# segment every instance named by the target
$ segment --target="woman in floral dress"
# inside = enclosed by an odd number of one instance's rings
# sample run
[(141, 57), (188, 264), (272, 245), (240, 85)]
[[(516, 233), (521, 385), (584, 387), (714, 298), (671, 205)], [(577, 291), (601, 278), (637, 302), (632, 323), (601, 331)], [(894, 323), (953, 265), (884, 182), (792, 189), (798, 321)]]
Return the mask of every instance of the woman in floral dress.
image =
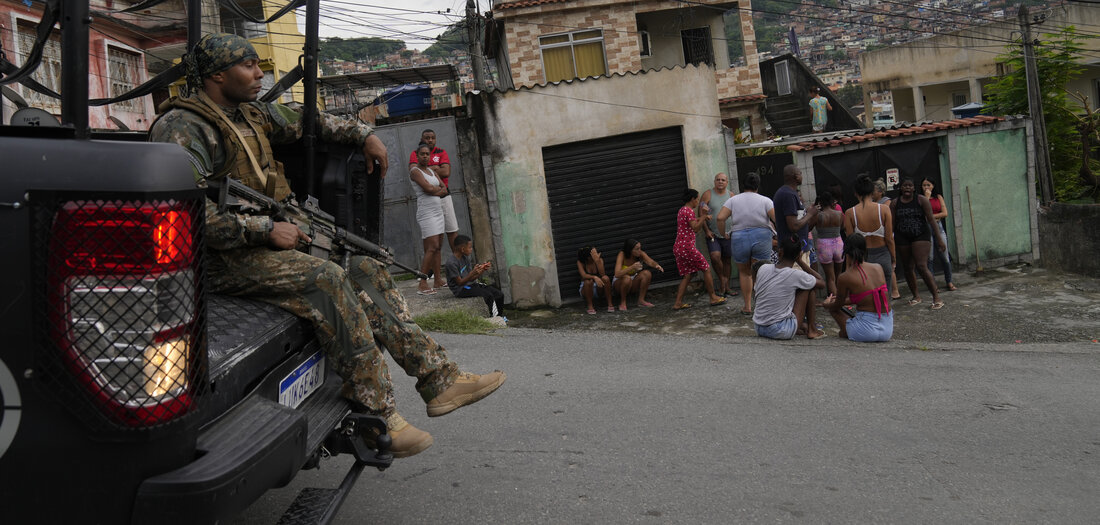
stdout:
[(682, 278), (677, 291), (673, 308), (676, 310), (690, 308), (690, 304), (682, 302), (683, 297), (689, 283), (695, 273), (702, 271), (706, 290), (710, 296), (711, 307), (724, 304), (726, 299), (715, 294), (712, 278), (707, 260), (696, 247), (696, 233), (710, 217), (709, 213), (697, 218), (694, 211), (699, 205), (699, 193), (693, 189), (689, 189), (684, 192), (683, 199), (683, 205), (677, 215), (677, 237), (673, 248), (673, 252), (679, 272)]

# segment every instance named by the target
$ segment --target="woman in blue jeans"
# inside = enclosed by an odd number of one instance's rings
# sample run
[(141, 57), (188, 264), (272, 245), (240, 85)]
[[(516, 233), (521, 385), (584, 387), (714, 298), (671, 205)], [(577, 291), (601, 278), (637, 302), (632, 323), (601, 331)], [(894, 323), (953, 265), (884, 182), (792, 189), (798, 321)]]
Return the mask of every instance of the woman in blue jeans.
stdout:
[[(885, 274), (881, 265), (866, 261), (867, 250), (865, 237), (857, 233), (848, 236), (844, 246), (847, 268), (837, 279), (837, 295), (828, 297), (823, 304), (840, 327), (840, 337), (859, 342), (874, 342), (887, 341), (892, 337), (893, 320)], [(855, 305), (854, 312), (842, 308), (847, 304)]]
[(774, 205), (772, 200), (758, 193), (760, 178), (756, 173), (750, 173), (742, 185), (742, 192), (727, 200), (718, 214), (716, 221), (720, 239), (725, 236), (725, 221), (732, 216), (731, 241), (732, 260), (737, 264), (742, 297), (744, 302), (741, 312), (744, 315), (752, 315), (752, 299), (753, 281), (751, 269), (753, 261), (770, 261), (772, 253), (772, 241), (774, 230)]

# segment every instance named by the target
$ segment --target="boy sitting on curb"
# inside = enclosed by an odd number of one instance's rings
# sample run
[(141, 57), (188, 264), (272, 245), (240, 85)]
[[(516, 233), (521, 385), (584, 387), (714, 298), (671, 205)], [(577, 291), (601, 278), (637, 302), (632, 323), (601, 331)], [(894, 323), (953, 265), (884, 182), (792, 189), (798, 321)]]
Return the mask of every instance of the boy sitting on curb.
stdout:
[(472, 239), (468, 236), (460, 234), (454, 238), (454, 249), (444, 266), (444, 270), (447, 276), (447, 283), (454, 296), (459, 298), (476, 297), (482, 297), (488, 307), (490, 319), (505, 322), (508, 320), (500, 315), (503, 313), (503, 293), (498, 289), (482, 283), (478, 282), (478, 278), (491, 267), (491, 262), (475, 264), (471, 256), (473, 250)]

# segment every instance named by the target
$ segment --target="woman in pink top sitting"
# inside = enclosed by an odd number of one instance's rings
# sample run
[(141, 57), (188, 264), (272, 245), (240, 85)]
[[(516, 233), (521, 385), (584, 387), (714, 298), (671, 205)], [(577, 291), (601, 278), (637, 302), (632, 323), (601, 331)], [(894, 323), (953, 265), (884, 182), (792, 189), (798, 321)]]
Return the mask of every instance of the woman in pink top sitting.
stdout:
[[(844, 250), (847, 268), (837, 279), (837, 295), (828, 297), (823, 304), (840, 326), (840, 337), (846, 337), (852, 341), (865, 342), (887, 341), (892, 337), (893, 321), (885, 275), (881, 265), (865, 261), (867, 250), (865, 237), (857, 233), (848, 236), (845, 241)], [(844, 308), (846, 304), (856, 305), (854, 313)]]

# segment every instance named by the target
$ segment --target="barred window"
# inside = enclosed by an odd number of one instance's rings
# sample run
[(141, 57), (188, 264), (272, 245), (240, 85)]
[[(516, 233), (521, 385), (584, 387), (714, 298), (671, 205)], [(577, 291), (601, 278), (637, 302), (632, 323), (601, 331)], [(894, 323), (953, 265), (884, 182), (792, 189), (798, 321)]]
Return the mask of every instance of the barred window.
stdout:
[[(267, 34), (267, 29), (265, 25), (247, 20), (231, 10), (221, 6), (220, 13), (223, 32), (234, 34), (247, 39), (261, 38)], [(264, 19), (265, 15), (262, 0), (238, 0), (237, 3), (240, 8), (254, 18)]]
[[(113, 98), (126, 93), (130, 91), (140, 84), (141, 59), (138, 54), (112, 46), (107, 46), (108, 76), (107, 81), (109, 86), (108, 97)], [(136, 98), (112, 104), (112, 109), (126, 111), (139, 112), (143, 111), (142, 97)]]
[[(34, 80), (57, 93), (61, 92), (61, 53), (60, 38), (55, 33), (46, 43), (43, 50), (41, 63), (32, 76)], [(34, 46), (36, 38), (36, 23), (19, 20), (17, 24), (16, 39), (16, 53), (18, 62), (21, 66), (26, 60)], [(57, 115), (61, 113), (61, 101), (52, 97), (38, 93), (20, 84), (21, 94), (31, 106), (43, 109), (53, 114)]]

